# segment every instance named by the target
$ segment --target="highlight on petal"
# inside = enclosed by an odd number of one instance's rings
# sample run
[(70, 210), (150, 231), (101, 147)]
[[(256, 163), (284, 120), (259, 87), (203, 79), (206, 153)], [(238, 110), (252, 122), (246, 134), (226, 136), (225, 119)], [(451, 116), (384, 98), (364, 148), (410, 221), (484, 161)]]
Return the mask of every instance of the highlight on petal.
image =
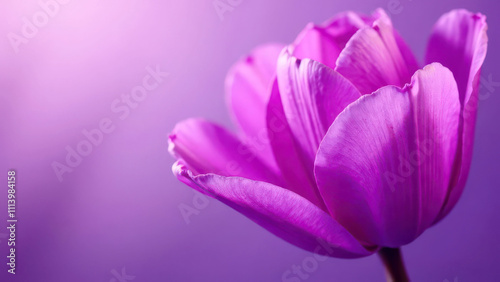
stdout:
[(436, 222), (446, 216), (456, 204), (462, 193), (468, 177), (472, 156), (478, 99), (480, 71), (486, 55), (488, 38), (486, 33), (487, 29), (486, 17), (480, 14), (476, 14), (463, 10), (454, 10), (442, 16), (438, 21), (435, 26), (427, 48), (426, 61), (431, 62), (435, 61), (441, 63), (452, 71), (457, 82), (462, 106), (463, 132), (460, 136), (460, 144), (457, 161), (454, 166), (454, 174), (446, 202)]
[(290, 243), (306, 250), (329, 256), (343, 258), (355, 258), (371, 255), (376, 249), (369, 250), (361, 245), (349, 232), (325, 212), (304, 198), (284, 188), (263, 182), (255, 181), (239, 177), (228, 177), (212, 174), (206, 174), (194, 176), (182, 162), (176, 162), (172, 168), (175, 175), (184, 182), (190, 181), (192, 186), (206, 194), (215, 198), (226, 204), (274, 234)]
[(383, 10), (379, 9), (374, 13), (375, 20), (372, 25), (363, 28), (359, 30), (351, 37), (346, 46), (342, 51), (337, 61), (335, 70), (351, 81), (359, 90), (363, 94), (369, 94), (381, 87), (388, 85), (392, 85), (401, 87), (410, 82), (411, 77), (418, 68), (418, 64), (413, 56), (411, 51), (401, 38), (393, 28), (390, 19)]
[(284, 46), (279, 44), (267, 44), (259, 47), (252, 51), (251, 54), (239, 60), (230, 70), (226, 78), (226, 93), (227, 101), (231, 113), (243, 134), (240, 134), (244, 142), (270, 166), (275, 167), (274, 161), (267, 137), (267, 129), (265, 117), (267, 105), (270, 93), (270, 87), (276, 75), (276, 67), (278, 56)]
[(255, 180), (261, 180), (277, 184), (280, 183), (280, 179), (261, 159), (234, 135), (225, 129), (217, 125), (201, 119), (189, 119), (177, 124), (169, 137), (169, 151), (175, 158), (183, 160), (184, 164), (195, 174), (200, 174), (213, 173), (225, 176), (240, 176)]
[(387, 247), (398, 247), (412, 241), (431, 225), (437, 216), (446, 197), (456, 151), (460, 108), (457, 86), (451, 72), (440, 64), (432, 64), (415, 73), (411, 83), (402, 89), (394, 86), (386, 86), (370, 95), (365, 95), (346, 108), (332, 124), (320, 146), (315, 163), (315, 175), (319, 190), (333, 217), (361, 241)]

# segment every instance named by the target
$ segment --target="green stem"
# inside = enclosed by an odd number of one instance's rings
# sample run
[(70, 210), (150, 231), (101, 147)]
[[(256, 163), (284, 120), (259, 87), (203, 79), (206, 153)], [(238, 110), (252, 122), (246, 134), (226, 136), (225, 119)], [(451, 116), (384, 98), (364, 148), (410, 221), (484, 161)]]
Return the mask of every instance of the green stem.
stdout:
[(401, 252), (399, 248), (387, 248), (383, 247), (385, 248), (380, 249), (378, 253), (384, 265), (386, 273), (387, 281), (390, 282), (406, 282), (410, 281), (407, 274), (404, 264)]

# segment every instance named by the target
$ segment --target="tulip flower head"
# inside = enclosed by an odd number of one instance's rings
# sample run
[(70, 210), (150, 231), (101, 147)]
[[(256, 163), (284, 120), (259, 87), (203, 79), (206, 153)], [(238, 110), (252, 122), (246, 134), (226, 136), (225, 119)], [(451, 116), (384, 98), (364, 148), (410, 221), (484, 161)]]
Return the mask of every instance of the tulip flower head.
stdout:
[(428, 44), (424, 66), (420, 65), (383, 10), (379, 9), (369, 16), (351, 12), (341, 13), (322, 25), (308, 24), (291, 45), (269, 44), (258, 47), (248, 56), (238, 61), (229, 72), (226, 83), (228, 105), (239, 131), (234, 132), (202, 119), (189, 119), (177, 124), (169, 137), (169, 151), (177, 160), (172, 168), (178, 179), (198, 191), (221, 201), (281, 238), (303, 249), (314, 252), (319, 244), (329, 246), (327, 255), (340, 258), (356, 258), (380, 253), (393, 280), (406, 280), (406, 275), (399, 265), (401, 256), (398, 248), (410, 243), (448, 214), (458, 201), (465, 185), (471, 162), (478, 97), (480, 70), (486, 55), (487, 41), (485, 16), (462, 10), (454, 10), (442, 16), (435, 25)]

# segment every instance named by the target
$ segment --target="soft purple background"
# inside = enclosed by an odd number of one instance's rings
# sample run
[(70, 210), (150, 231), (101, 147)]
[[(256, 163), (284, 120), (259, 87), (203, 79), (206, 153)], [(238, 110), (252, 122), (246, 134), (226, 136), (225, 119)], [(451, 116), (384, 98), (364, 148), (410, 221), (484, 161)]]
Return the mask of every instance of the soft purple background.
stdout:
[[(213, 200), (186, 224), (179, 210), (182, 203), (192, 206), (195, 192), (175, 179), (170, 170), (173, 160), (167, 152), (167, 135), (177, 121), (193, 116), (201, 116), (228, 126), (232, 126), (225, 107), (224, 82), (226, 71), (238, 58), (259, 44), (267, 42), (290, 42), (309, 21), (319, 23), (344, 10), (354, 10), (369, 13), (377, 7), (388, 9), (389, 0), (342, 1), (246, 0), (220, 20), (210, 0), (184, 1), (106, 0), (70, 1), (32, 38), (15, 53), (7, 38), (9, 32), (20, 34), (23, 16), (30, 18), (41, 9), (37, 1), (2, 0), (0, 6), (0, 84), (1, 174), (12, 168), (18, 172), (17, 275), (7, 274), (6, 257), (6, 190), (0, 193), (0, 281), (114, 281), (113, 270), (120, 272), (124, 266), (127, 274), (135, 276), (134, 281), (280, 281), (283, 272), (302, 262), (309, 254), (279, 239), (231, 209)], [(446, 219), (403, 249), (410, 276), (416, 281), (500, 281), (499, 149), (500, 86), (492, 89), (482, 87), (481, 94), (488, 97), (480, 102), (473, 163), (465, 193), (456, 207)], [(410, 45), (418, 58), (422, 59), (431, 27), (440, 15), (454, 8), (465, 8), (488, 15), (489, 50), (482, 75), (500, 81), (499, 56), (500, 8), (497, 0), (472, 1), (400, 0), (400, 8), (389, 10), (393, 23)], [(383, 281), (384, 273), (378, 257), (353, 260), (327, 259), (306, 281)], [(96, 128), (103, 117), (111, 117), (116, 128), (73, 172), (65, 174), (63, 182), (59, 182), (51, 166), (52, 161), (64, 162), (66, 145), (73, 147), (83, 139), (82, 130)], [(109, 109), (112, 101), (141, 83), (146, 66), (157, 66), (171, 75), (123, 121)]]

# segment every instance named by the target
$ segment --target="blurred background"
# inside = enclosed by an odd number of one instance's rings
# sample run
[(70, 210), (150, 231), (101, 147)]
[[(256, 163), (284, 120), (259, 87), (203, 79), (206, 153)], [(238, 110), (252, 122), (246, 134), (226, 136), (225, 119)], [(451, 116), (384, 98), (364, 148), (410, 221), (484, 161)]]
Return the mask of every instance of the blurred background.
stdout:
[[(351, 10), (368, 13), (379, 7), (386, 9), (394, 24), (421, 62), (433, 24), (444, 13), (457, 7), (487, 14), (489, 43), (488, 54), (484, 65), (473, 162), (467, 186), (461, 199), (450, 215), (403, 250), (410, 276), (416, 281), (500, 281), (500, 215), (498, 211), (500, 156), (498, 147), (500, 94), (499, 43), (500, 21), (498, 0), (360, 0), (356, 1), (234, 0), (149, 1), (145, 0), (70, 1), (56, 0), (24, 1), (2, 0), (0, 4), (0, 164), (2, 173), (15, 168), (17, 181), (16, 275), (7, 274), (7, 189), (0, 193), (0, 281), (281, 281), (283, 273), (312, 255), (286, 243), (228, 207), (212, 199), (208, 201), (180, 182), (172, 175), (171, 166), (174, 161), (167, 151), (167, 135), (177, 121), (190, 117), (203, 117), (234, 129), (225, 106), (224, 79), (230, 66), (257, 45), (269, 42), (290, 43), (308, 22), (321, 23), (340, 11)], [(307, 281), (384, 281), (384, 272), (377, 256), (354, 260), (326, 259), (308, 274)], [(78, 158), (72, 154), (79, 149), (85, 156)], [(187, 209), (193, 213), (187, 217), (180, 212)], [(216, 7), (227, 7), (221, 14)]]

